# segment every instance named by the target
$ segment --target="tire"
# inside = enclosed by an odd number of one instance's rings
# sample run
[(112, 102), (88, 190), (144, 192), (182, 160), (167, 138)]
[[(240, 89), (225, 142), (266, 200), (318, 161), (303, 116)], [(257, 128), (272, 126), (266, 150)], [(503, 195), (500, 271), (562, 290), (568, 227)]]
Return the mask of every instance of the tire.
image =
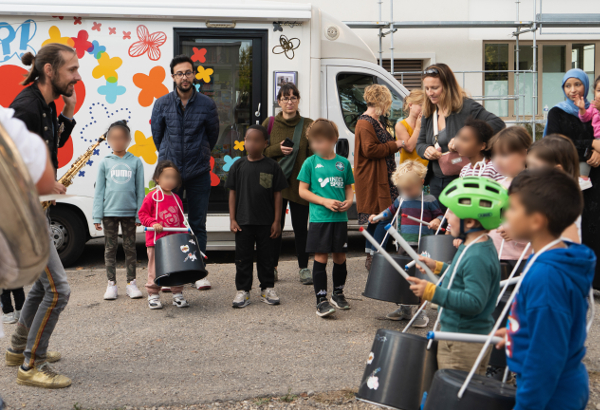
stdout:
[(50, 225), (53, 239), (63, 266), (67, 267), (73, 265), (82, 254), (87, 240), (87, 234), (84, 223), (76, 212), (67, 206), (51, 206), (50, 211), (50, 216), (51, 220)]

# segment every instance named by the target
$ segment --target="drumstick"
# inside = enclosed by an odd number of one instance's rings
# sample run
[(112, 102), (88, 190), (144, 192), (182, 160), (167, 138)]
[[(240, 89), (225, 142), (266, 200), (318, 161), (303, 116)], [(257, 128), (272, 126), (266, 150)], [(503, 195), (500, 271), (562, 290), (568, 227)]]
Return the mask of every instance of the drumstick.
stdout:
[[(188, 228), (170, 227), (163, 227), (163, 229), (162, 230), (166, 232), (183, 232), (188, 233), (192, 231)], [(144, 227), (144, 232), (148, 231), (152, 232), (155, 231), (153, 227)]]
[(381, 246), (363, 227), (360, 227), (359, 230), (367, 240), (373, 244), (377, 250), (396, 270), (408, 281), (409, 276), (391, 256)]
[(419, 260), (419, 256), (407, 242), (400, 235), (393, 227), (392, 225), (388, 224), (385, 228), (390, 234), (397, 242), (418, 265), (422, 267), (429, 278), (434, 284), (438, 283), (438, 278), (431, 271), (427, 265)]
[[(417, 218), (410, 216), (406, 214), (402, 214), (402, 217), (405, 217), (416, 222), (423, 224), (429, 227), (432, 224), (430, 223)], [(438, 229), (440, 230), (445, 233), (445, 229), (443, 228)]]
[[(437, 331), (429, 331), (427, 335), (427, 339), (432, 340), (441, 341), (441, 340), (462, 342), (477, 343), (485, 343), (489, 336), (490, 335), (485, 335), (471, 334), (451, 332)], [(491, 338), (491, 343), (495, 345), (503, 341), (503, 338), (495, 336)]]
[(373, 218), (373, 222), (377, 222), (377, 221), (390, 218), (392, 216), (388, 209), (384, 210), (384, 211), (377, 215)]

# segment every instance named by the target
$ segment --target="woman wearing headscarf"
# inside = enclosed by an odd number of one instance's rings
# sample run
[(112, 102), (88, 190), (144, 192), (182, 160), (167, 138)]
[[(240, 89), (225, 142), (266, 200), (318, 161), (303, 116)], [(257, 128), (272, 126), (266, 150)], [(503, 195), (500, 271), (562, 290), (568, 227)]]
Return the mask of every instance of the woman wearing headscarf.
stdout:
[[(589, 77), (582, 69), (571, 69), (563, 76), (562, 89), (565, 96), (565, 101), (559, 103), (549, 111), (544, 136), (551, 134), (562, 134), (572, 140), (578, 152), (582, 174), (586, 173), (586, 164), (590, 166), (589, 176), (593, 187), (584, 190), (584, 207), (581, 224), (581, 242), (594, 250), (596, 256), (600, 256), (600, 215), (598, 211), (600, 207), (600, 151), (600, 140), (594, 140), (592, 122), (583, 123), (578, 117), (579, 109), (573, 102), (579, 96), (583, 97), (587, 109), (590, 103), (587, 99), (589, 91)], [(600, 264), (597, 263), (594, 284), (594, 288), (600, 289)]]

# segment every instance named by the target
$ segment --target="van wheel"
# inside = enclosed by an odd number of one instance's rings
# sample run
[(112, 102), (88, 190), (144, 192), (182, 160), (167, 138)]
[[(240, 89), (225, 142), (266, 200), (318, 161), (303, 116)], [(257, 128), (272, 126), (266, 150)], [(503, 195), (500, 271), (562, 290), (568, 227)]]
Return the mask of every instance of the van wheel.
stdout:
[(51, 223), (50, 221), (51, 236), (56, 247), (63, 266), (67, 267), (73, 265), (82, 254), (87, 240), (85, 228), (83, 223), (78, 215), (67, 207), (58, 205), (60, 206), (51, 206), (50, 213)]

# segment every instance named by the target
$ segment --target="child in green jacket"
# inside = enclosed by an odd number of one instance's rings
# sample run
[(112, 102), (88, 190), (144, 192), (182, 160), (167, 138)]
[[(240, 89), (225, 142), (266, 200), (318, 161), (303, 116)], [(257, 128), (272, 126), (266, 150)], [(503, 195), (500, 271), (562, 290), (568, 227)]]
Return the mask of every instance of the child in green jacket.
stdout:
[[(508, 196), (505, 188), (495, 181), (482, 177), (465, 177), (452, 181), (439, 197), (440, 202), (449, 209), (447, 217), (449, 224), (460, 229), (452, 229), (453, 236), (463, 239), (443, 281), (437, 286), (430, 282), (411, 277), (411, 289), (418, 296), (444, 308), (440, 319), (441, 331), (486, 335), (490, 333), (494, 324), (493, 313), (499, 292), (500, 272), (500, 265), (494, 243), (487, 235), (489, 231), (498, 227), (501, 222), (501, 216), (508, 203)], [(438, 345), (438, 367), (470, 371), (481, 349), (479, 344), (449, 341), (440, 341)], [(419, 257), (436, 274), (446, 271), (448, 265), (426, 257)], [(491, 351), (491, 346), (477, 370), (479, 374), (485, 374)], [(457, 267), (451, 287), (447, 289), (455, 269)]]

